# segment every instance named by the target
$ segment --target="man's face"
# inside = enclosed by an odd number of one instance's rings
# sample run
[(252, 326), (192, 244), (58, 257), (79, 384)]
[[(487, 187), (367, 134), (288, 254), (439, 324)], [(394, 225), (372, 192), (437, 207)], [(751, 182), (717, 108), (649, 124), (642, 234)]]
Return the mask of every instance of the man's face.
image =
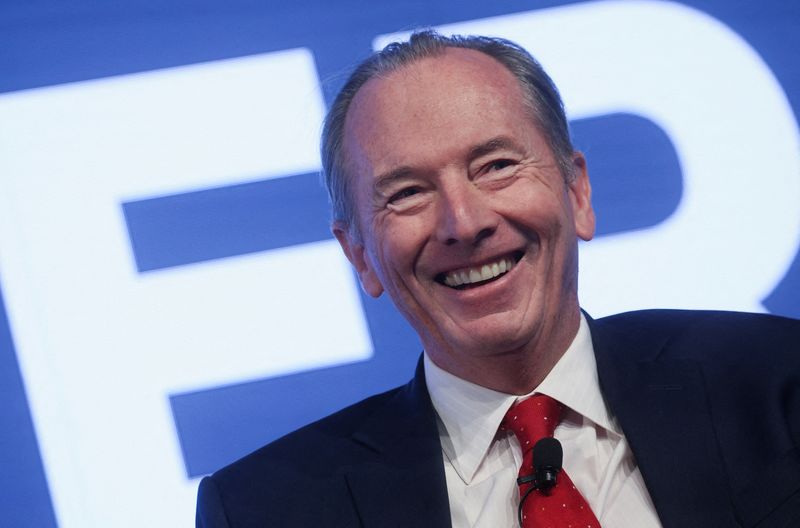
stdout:
[(595, 227), (583, 157), (575, 155), (575, 182), (567, 186), (547, 142), (531, 117), (516, 79), (499, 63), (485, 54), (471, 50), (449, 49), (442, 56), (425, 59), (366, 83), (354, 98), (346, 120), (344, 146), (352, 184), (359, 237), (338, 224), (333, 230), (357, 270), (365, 292), (377, 297), (385, 290), (417, 331), (428, 353), (437, 364), (455, 373), (471, 362), (473, 370), (488, 357), (518, 352), (549, 336), (566, 315), (577, 318), (577, 237), (589, 240)]

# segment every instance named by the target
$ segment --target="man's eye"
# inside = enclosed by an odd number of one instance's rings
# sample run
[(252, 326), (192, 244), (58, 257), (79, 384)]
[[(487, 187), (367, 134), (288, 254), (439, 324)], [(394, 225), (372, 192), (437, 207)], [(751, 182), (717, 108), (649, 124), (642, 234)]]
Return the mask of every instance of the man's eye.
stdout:
[(394, 203), (410, 197), (419, 193), (419, 189), (415, 187), (409, 187), (403, 189), (396, 193), (391, 196), (388, 201), (390, 203)]
[(496, 160), (491, 162), (487, 167), (489, 171), (494, 171), (501, 170), (510, 166), (514, 164), (513, 160), (505, 159)]

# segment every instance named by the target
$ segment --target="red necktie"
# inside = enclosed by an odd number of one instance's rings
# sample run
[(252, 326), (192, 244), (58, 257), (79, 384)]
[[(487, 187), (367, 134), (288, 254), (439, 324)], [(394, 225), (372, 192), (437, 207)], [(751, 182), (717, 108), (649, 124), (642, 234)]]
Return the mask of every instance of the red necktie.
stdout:
[[(600, 524), (585, 500), (564, 470), (558, 472), (557, 483), (547, 492), (536, 490), (527, 495), (522, 508), (522, 528), (600, 528)], [(500, 429), (513, 431), (522, 447), (523, 461), (519, 474), (520, 478), (533, 473), (533, 447), (540, 438), (551, 437), (560, 420), (563, 407), (559, 402), (543, 394), (535, 395), (511, 407), (503, 419)], [(532, 485), (532, 483), (524, 483), (519, 486), (521, 499)]]

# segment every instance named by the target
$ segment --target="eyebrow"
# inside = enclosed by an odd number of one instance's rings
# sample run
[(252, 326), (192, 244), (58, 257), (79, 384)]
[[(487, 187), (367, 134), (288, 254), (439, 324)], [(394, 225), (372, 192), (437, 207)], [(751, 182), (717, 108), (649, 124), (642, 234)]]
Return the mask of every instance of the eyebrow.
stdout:
[(498, 136), (471, 148), (469, 158), (471, 160), (487, 155), (499, 150), (510, 150), (519, 153), (523, 153), (524, 150), (520, 144), (512, 138), (508, 136)]
[(376, 179), (373, 188), (376, 193), (381, 194), (385, 191), (385, 189), (397, 181), (411, 176), (414, 171), (411, 166), (402, 166), (380, 174)]

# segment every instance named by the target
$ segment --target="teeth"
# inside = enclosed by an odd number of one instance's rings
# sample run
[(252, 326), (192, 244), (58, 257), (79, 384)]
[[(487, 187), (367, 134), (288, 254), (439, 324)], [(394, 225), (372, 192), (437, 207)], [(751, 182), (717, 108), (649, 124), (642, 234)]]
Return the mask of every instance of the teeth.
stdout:
[(509, 271), (513, 268), (515, 261), (510, 258), (503, 258), (496, 262), (484, 265), (479, 268), (472, 268), (455, 271), (447, 274), (444, 281), (447, 286), (454, 287), (482, 282), (492, 279)]

